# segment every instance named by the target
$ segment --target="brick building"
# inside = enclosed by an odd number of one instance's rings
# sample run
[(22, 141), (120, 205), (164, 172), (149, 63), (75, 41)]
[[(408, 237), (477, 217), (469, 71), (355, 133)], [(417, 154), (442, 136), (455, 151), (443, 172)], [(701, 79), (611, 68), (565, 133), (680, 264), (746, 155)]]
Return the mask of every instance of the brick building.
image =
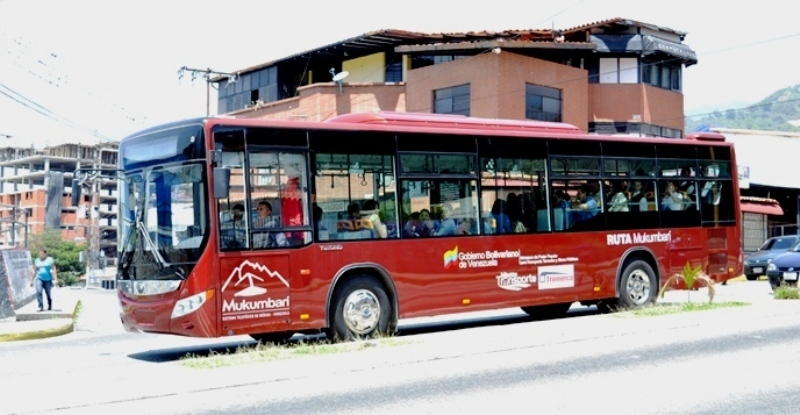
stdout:
[(105, 143), (96, 145), (67, 144), (40, 149), (13, 147), (0, 148), (0, 247), (23, 246), (28, 235), (42, 232), (45, 228), (60, 229), (64, 239), (87, 245), (89, 253), (97, 256), (105, 256), (112, 264), (116, 256), (116, 231), (117, 203), (116, 181), (106, 177), (92, 178), (84, 184), (79, 206), (72, 206), (72, 187), (76, 169), (87, 167), (115, 169), (117, 160), (117, 143)]
[(323, 121), (342, 114), (357, 112), (396, 111), (461, 114), (484, 118), (529, 119), (567, 122), (589, 132), (651, 136), (683, 137), (684, 123), (682, 73), (685, 68), (698, 62), (695, 53), (683, 43), (686, 33), (628, 19), (615, 18), (568, 29), (524, 30), (438, 34), (430, 34), (393, 30), (380, 30), (228, 74), (207, 72), (208, 81), (218, 85), (218, 113), (240, 117)]

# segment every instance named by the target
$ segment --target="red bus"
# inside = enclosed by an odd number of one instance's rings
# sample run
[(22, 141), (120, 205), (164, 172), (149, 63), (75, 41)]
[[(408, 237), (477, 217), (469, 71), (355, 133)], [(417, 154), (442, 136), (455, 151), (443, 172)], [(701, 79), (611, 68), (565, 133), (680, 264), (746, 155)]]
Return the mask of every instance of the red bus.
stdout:
[(306, 122), (224, 118), (188, 120), (151, 128), (122, 139), (119, 149), (120, 244), (117, 283), (122, 323), (127, 330), (205, 337), (248, 335), (260, 340), (283, 340), (296, 333), (326, 333), (331, 339), (352, 339), (393, 331), (401, 318), (516, 307), (532, 315), (559, 315), (576, 302), (605, 309), (642, 306), (655, 301), (661, 283), (688, 263), (701, 268), (717, 282), (742, 274), (740, 212), (734, 147), (718, 134), (703, 134), (677, 139), (589, 135), (565, 123), (499, 120), (434, 114), (377, 113), (344, 115), (325, 122)]

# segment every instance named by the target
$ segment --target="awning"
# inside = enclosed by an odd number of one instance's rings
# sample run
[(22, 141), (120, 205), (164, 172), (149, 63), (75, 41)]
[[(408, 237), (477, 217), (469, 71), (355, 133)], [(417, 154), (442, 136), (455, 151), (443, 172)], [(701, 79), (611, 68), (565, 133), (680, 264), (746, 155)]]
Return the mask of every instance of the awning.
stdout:
[(777, 204), (763, 204), (747, 202), (741, 202), (741, 211), (749, 213), (755, 213), (769, 215), (783, 215), (784, 213), (781, 207)]
[(681, 59), (686, 66), (689, 66), (697, 63), (697, 57), (695, 52), (685, 44), (677, 43), (654, 36), (637, 34), (633, 35), (612, 35), (599, 34), (590, 36), (590, 41), (595, 44), (597, 52), (616, 53), (628, 53), (635, 52), (645, 56), (656, 53), (661, 53)]

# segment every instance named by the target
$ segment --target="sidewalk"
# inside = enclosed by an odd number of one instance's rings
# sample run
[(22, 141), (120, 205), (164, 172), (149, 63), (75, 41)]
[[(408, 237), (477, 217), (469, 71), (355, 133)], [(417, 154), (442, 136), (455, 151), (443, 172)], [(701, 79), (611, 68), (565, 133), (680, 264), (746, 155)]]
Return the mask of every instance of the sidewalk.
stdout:
[(78, 307), (85, 289), (81, 288), (68, 288), (64, 287), (53, 289), (53, 310), (38, 312), (38, 306), (35, 299), (20, 309), (16, 311), (16, 320), (4, 321), (0, 322), (0, 342), (37, 339), (63, 335), (73, 331)]

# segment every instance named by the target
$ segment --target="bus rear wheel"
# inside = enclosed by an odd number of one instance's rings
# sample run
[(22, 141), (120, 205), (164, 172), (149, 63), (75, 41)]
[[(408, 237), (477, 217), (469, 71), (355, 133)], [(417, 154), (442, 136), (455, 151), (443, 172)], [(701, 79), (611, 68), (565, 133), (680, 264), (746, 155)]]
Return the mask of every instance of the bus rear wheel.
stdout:
[(334, 341), (350, 340), (373, 337), (380, 333), (387, 333), (390, 327), (395, 326), (390, 322), (391, 316), (391, 311), (388, 297), (382, 285), (372, 277), (361, 275), (348, 281), (336, 291), (331, 318), (331, 326), (327, 334)]
[(262, 344), (266, 344), (270, 343), (277, 344), (281, 344), (285, 343), (292, 337), (294, 333), (289, 331), (284, 332), (257, 333), (250, 334), (250, 337)]
[(654, 302), (658, 293), (659, 288), (655, 273), (650, 265), (646, 262), (642, 260), (634, 260), (625, 265), (620, 280), (618, 305), (623, 308), (634, 308), (643, 306)]

